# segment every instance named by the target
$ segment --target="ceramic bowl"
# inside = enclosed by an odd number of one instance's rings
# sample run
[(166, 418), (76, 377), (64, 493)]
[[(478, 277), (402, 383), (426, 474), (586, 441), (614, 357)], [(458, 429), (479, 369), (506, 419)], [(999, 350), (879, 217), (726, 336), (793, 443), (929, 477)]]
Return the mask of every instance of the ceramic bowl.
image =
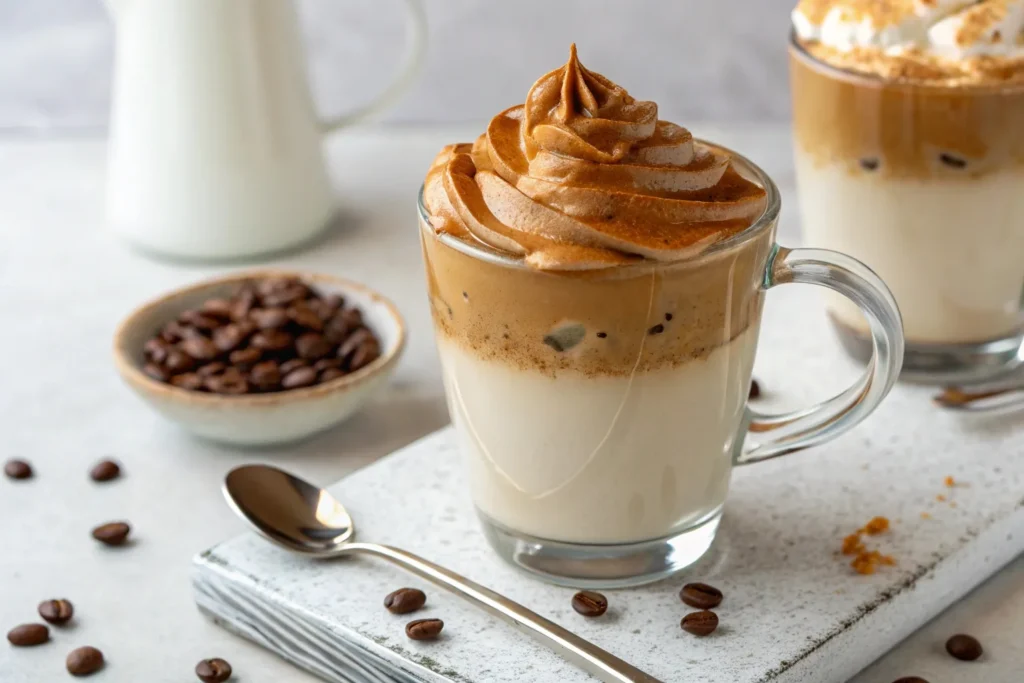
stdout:
[[(138, 308), (122, 322), (115, 334), (114, 358), (117, 369), (128, 386), (158, 413), (192, 433), (215, 441), (248, 446), (277, 444), (298, 440), (326, 429), (352, 415), (383, 386), (396, 367), (405, 345), (406, 331), (404, 323), (394, 304), (378, 293), (360, 284), (329, 275), (264, 270), (240, 273), (199, 283), (167, 294)], [(357, 306), (362, 312), (364, 321), (380, 340), (381, 354), (375, 361), (353, 373), (315, 386), (272, 393), (228, 396), (186, 390), (152, 379), (142, 371), (144, 360), (143, 345), (168, 321), (212, 298), (232, 296), (243, 281), (275, 276), (295, 276), (325, 295), (336, 294), (343, 296), (347, 306)]]

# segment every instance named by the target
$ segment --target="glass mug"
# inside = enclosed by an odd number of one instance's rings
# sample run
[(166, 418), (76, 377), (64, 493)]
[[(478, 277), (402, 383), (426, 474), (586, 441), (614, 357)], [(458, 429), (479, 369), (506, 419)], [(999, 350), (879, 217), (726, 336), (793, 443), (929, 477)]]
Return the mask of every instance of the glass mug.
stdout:
[[(711, 545), (719, 523), (732, 468), (790, 453), (833, 439), (868, 416), (892, 388), (900, 372), (904, 341), (899, 311), (885, 284), (865, 266), (842, 254), (814, 249), (785, 249), (774, 242), (781, 201), (772, 179), (750, 162), (726, 150), (739, 172), (767, 190), (766, 210), (748, 229), (693, 257), (671, 263), (649, 262), (586, 272), (545, 272), (527, 268), (521, 261), (434, 231), (420, 193), (419, 216), (429, 292), (448, 404), (472, 496), (488, 540), (502, 558), (546, 580), (576, 587), (609, 587), (637, 585), (662, 579), (699, 559)], [(870, 323), (873, 357), (865, 375), (845, 392), (811, 409), (780, 415), (762, 415), (747, 405), (764, 294), (772, 286), (795, 282), (821, 285), (855, 301)]]
[[(913, 379), (949, 383), (981, 381), (1009, 371), (1024, 359), (1024, 267), (1020, 261), (1024, 248), (1024, 84), (947, 86), (900, 82), (858, 74), (823, 63), (790, 38), (790, 56), (798, 194), (804, 233), (809, 242), (855, 256), (876, 271), (890, 286), (902, 310), (906, 343), (903, 376)], [(848, 353), (863, 360), (871, 353), (867, 327), (855, 306), (837, 297), (828, 297), (829, 314)]]

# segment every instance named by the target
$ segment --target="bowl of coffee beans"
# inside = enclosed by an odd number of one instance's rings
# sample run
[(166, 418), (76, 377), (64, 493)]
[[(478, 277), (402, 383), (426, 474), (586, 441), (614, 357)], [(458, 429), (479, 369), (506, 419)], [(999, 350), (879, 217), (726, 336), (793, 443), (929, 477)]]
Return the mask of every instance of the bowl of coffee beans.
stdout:
[(114, 360), (123, 379), (143, 400), (167, 418), (195, 434), (213, 440), (242, 445), (262, 445), (294, 441), (323, 430), (350, 416), (384, 385), (405, 347), (405, 326), (395, 306), (383, 296), (359, 284), (329, 275), (263, 271), (228, 276), (180, 289), (141, 306), (124, 321), (115, 334)]

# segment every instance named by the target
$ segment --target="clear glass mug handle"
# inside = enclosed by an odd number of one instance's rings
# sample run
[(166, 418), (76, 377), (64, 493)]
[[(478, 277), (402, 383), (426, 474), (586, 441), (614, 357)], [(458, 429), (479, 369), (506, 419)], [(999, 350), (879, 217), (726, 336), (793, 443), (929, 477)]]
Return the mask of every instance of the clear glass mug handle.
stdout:
[[(797, 283), (820, 285), (847, 297), (860, 308), (870, 324), (873, 355), (864, 375), (851, 387), (831, 399), (812, 407), (778, 415), (763, 414), (748, 407), (748, 445), (736, 461), (737, 465), (750, 464), (805, 449), (835, 438), (859, 423), (875, 410), (897, 381), (902, 365), (904, 346), (902, 321), (895, 299), (880, 278), (864, 264), (846, 255), (822, 249), (788, 249), (776, 246), (767, 266), (764, 284), (765, 289), (784, 284)], [(750, 438), (761, 439), (750, 444)]]
[(407, 11), (407, 26), (406, 35), (409, 42), (403, 64), (394, 80), (373, 100), (353, 111), (335, 116), (321, 121), (321, 128), (325, 134), (362, 121), (392, 106), (414, 81), (425, 61), (428, 37), (426, 12), (422, 0), (403, 0)]

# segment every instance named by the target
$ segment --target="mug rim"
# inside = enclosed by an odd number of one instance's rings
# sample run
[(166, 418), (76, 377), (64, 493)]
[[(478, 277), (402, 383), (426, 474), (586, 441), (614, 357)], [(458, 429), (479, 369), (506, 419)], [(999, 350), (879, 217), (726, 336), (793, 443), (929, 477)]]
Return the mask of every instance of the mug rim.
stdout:
[[(766, 191), (766, 203), (763, 211), (747, 228), (727, 238), (684, 258), (666, 261), (647, 259), (641, 262), (595, 269), (590, 272), (613, 270), (621, 271), (640, 268), (662, 268), (699, 261), (718, 253), (727, 251), (752, 240), (776, 225), (781, 211), (781, 197), (779, 189), (767, 172), (746, 157), (726, 147), (695, 137), (694, 142), (728, 155), (731, 163), (738, 162), (738, 170), (742, 175), (744, 170), (753, 176), (752, 180)], [(417, 206), (421, 230), (426, 231), (440, 242), (469, 256), (503, 266), (536, 271), (538, 270), (528, 266), (523, 258), (509, 255), (475, 245), (446, 233), (438, 233), (430, 227), (430, 215), (424, 203), (425, 182), (418, 191)], [(537, 271), (543, 272), (561, 272), (555, 271)]]
[(790, 56), (799, 61), (807, 67), (837, 80), (868, 88), (897, 90), (899, 91), (944, 94), (961, 93), (967, 95), (989, 95), (1024, 93), (1024, 82), (1007, 84), (993, 83), (985, 83), (961, 85), (954, 85), (921, 81), (889, 79), (877, 74), (859, 71), (834, 65), (811, 54), (797, 35), (795, 29), (790, 28), (788, 49)]

